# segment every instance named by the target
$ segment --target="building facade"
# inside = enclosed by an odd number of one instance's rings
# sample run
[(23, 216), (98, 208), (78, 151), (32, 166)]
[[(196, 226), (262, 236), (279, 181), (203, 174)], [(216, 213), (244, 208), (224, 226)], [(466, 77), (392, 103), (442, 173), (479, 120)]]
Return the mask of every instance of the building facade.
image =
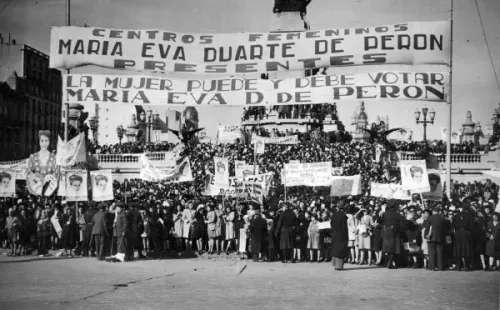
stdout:
[[(0, 82), (4, 82), (16, 95), (17, 108), (13, 110), (20, 116), (17, 122), (19, 129), (14, 137), (14, 143), (20, 144), (8, 156), (10, 160), (26, 158), (30, 154), (39, 150), (38, 135), (38, 130), (50, 130), (51, 136), (49, 150), (55, 150), (61, 122), (62, 100), (62, 78), (60, 70), (49, 69), (49, 56), (25, 44), (18, 44), (13, 40), (6, 40), (0, 36)], [(10, 98), (8, 102), (13, 102), (12, 95), (3, 87), (4, 97)]]

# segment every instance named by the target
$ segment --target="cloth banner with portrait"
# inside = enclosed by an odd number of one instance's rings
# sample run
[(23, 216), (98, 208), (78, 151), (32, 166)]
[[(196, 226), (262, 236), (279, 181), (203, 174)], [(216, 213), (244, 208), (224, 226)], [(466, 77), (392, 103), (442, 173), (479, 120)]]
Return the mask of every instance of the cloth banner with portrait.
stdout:
[(400, 164), (401, 176), (402, 184), (403, 188), (407, 189), (413, 192), (418, 193), (429, 192), (430, 188), (427, 170), (426, 160), (411, 160), (409, 161), (401, 161)]
[(0, 170), (9, 170), (15, 174), (15, 176), (12, 176), (17, 180), (26, 180), (26, 176), (28, 163), (28, 159), (24, 159), (15, 163), (0, 163)]
[(114, 199), (113, 188), (113, 180), (112, 171), (110, 169), (106, 170), (91, 171), (90, 176), (92, 187), (92, 197), (93, 201), (106, 201)]
[[(441, 201), (443, 197), (443, 191), (444, 187), (443, 185), (446, 178), (445, 172), (438, 170), (428, 170), (428, 178), (430, 187), (430, 191), (422, 193), (422, 198), (428, 200), (437, 201)], [(411, 193), (416, 193), (415, 191)]]
[(330, 196), (340, 197), (341, 196), (353, 196), (361, 194), (361, 175), (356, 175), (354, 176), (332, 176), (331, 192)]
[[(243, 178), (249, 175), (255, 174), (254, 173), (254, 165), (250, 164), (245, 164), (245, 162), (243, 161), (238, 161), (238, 163), (237, 164), (235, 160), (235, 177)], [(258, 173), (259, 171), (259, 165), (255, 165), (255, 172)]]
[(63, 167), (69, 167), (73, 166), (78, 163), (87, 162), (86, 154), (86, 150), (84, 133), (81, 133), (69, 141), (65, 142), (58, 136), (58, 141), (56, 157), (56, 165)]
[(16, 173), (14, 170), (2, 169), (0, 167), (0, 197), (15, 197), (15, 189)]
[(156, 182), (171, 183), (190, 182), (194, 180), (192, 174), (192, 172), (189, 160), (187, 156), (180, 162), (180, 164), (170, 169), (160, 169), (154, 166), (144, 153), (141, 157), (141, 163), (140, 178), (145, 181)]
[(378, 183), (372, 182), (371, 185), (371, 190), (370, 194), (372, 197), (376, 197), (388, 199), (411, 200), (412, 198), (410, 191), (406, 189), (404, 189), (402, 185), (393, 183), (385, 184)]
[(66, 173), (66, 201), (70, 202), (71, 201), (87, 201), (88, 199), (87, 174), (87, 170), (71, 170)]
[(265, 142), (261, 140), (254, 140), (254, 149), (256, 154), (264, 154), (265, 152)]
[(217, 187), (224, 188), (228, 187), (229, 183), (229, 162), (227, 158), (218, 157), (214, 157), (214, 166), (215, 172), (214, 176), (215, 180), (215, 184)]
[(263, 197), (266, 197), (268, 194), (271, 182), (273, 177), (273, 172), (268, 172), (270, 173), (259, 174), (246, 176), (244, 179), (245, 192), (247, 200), (250, 200), (259, 202), (263, 202)]

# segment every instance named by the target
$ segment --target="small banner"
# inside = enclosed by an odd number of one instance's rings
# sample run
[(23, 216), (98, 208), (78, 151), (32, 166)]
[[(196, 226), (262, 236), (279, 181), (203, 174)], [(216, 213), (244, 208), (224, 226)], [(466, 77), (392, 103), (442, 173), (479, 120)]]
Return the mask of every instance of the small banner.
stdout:
[(182, 72), (195, 75), (208, 74), (232, 75), (256, 72), (270, 72), (294, 70), (303, 70), (333, 66), (390, 64), (413, 65), (429, 64), (434, 65), (447, 65), (450, 61), (450, 21), (432, 21), (430, 22), (413, 22), (346, 29), (328, 29), (300, 32), (270, 33), (224, 33), (216, 34), (178, 33), (167, 30), (151, 29), (110, 29), (98, 27), (80, 27), (68, 26), (51, 28), (50, 41), (50, 68), (67, 69), (82, 66), (93, 65), (108, 68), (136, 71), (156, 71), (166, 73), (175, 73)]
[(64, 142), (59, 136), (58, 141), (56, 157), (56, 165), (63, 167), (69, 167), (73, 166), (78, 163), (85, 162), (87, 161), (86, 156), (86, 152), (84, 132), (79, 134), (68, 142)]
[(156, 182), (171, 183), (190, 182), (194, 180), (192, 174), (189, 158), (186, 156), (180, 164), (171, 169), (166, 170), (162, 170), (155, 167), (147, 158), (144, 153), (141, 157), (141, 163), (140, 178), (145, 181)]
[(430, 191), (428, 192), (423, 192), (422, 194), (422, 198), (428, 200), (437, 201), (441, 201), (443, 197), (443, 191), (444, 187), (443, 186), (445, 179), (445, 175), (442, 171), (436, 170), (429, 170), (428, 173), (428, 178), (430, 187)]
[(398, 184), (391, 183), (387, 184), (376, 183), (372, 182), (371, 185), (371, 191), (370, 195), (374, 197), (378, 197), (387, 199), (410, 200), (412, 197), (410, 191), (406, 189), (404, 189), (402, 185)]
[(242, 135), (241, 134), (241, 126), (239, 125), (234, 125), (230, 126), (219, 126), (217, 135), (218, 139), (218, 143), (234, 143), (237, 138), (241, 139)]
[(330, 195), (338, 197), (343, 196), (353, 196), (361, 194), (361, 175), (357, 175), (353, 176), (333, 176), (332, 178), (331, 191)]
[(427, 168), (425, 160), (413, 160), (411, 161), (401, 161), (400, 166), (401, 172), (402, 186), (407, 189), (413, 192), (419, 192), (417, 193), (428, 192), (430, 189)]
[(258, 136), (254, 134), (253, 136), (252, 134), (252, 143), (256, 143), (257, 141), (261, 141), (266, 144), (297, 144), (299, 143), (298, 136), (296, 135), (281, 137), (264, 137)]
[(113, 188), (113, 178), (111, 170), (99, 170), (97, 171), (91, 171), (90, 173), (92, 188), (92, 197), (93, 201), (106, 201), (114, 199)]
[(315, 163), (285, 164), (284, 167), (284, 174), (285, 178), (284, 183), (286, 187), (303, 185), (306, 186), (331, 186), (331, 182), (332, 172), (331, 162), (317, 162)]
[(16, 178), (15, 178), (17, 174), (16, 171), (5, 169), (0, 168), (0, 197), (15, 197), (15, 184)]
[(66, 201), (70, 202), (71, 201), (87, 201), (88, 199), (87, 174), (87, 170), (71, 170), (66, 173)]
[[(461, 142), (461, 138), (462, 132), (458, 130), (453, 130), (451, 134), (451, 143), (454, 144), (460, 144)], [(448, 141), (448, 130), (446, 127), (442, 127), (441, 129), (441, 133), (442, 139), (444, 142)]]

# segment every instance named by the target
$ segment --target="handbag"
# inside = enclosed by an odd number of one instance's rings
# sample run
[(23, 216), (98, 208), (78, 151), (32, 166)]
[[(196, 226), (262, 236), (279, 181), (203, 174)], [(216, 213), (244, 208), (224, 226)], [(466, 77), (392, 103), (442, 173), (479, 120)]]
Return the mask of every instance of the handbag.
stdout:
[(451, 244), (452, 242), (451, 236), (450, 235), (446, 235), (445, 238), (446, 245), (447, 244)]

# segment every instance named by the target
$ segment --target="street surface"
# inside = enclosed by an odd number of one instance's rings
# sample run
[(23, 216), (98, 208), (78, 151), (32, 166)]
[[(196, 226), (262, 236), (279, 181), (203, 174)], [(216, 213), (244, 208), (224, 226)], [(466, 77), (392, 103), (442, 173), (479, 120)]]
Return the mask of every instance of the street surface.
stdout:
[(500, 272), (432, 272), (419, 269), (392, 269), (347, 265), (347, 271), (336, 272), (329, 263), (300, 263), (296, 264), (268, 263), (259, 263), (223, 256), (218, 256), (186, 259), (141, 260), (125, 263), (100, 262), (93, 258), (41, 258), (34, 256), (15, 258), (0, 256), (0, 309), (204, 309), (405, 309), (499, 309), (500, 283)]

